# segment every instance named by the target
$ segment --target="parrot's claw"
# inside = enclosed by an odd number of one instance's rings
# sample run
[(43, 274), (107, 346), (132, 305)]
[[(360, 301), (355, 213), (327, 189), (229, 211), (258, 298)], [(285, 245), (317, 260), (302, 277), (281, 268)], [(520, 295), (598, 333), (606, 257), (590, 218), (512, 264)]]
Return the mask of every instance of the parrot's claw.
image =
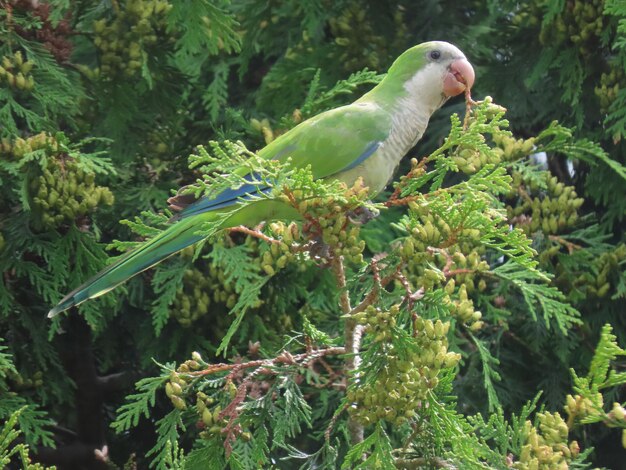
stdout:
[(310, 243), (309, 252), (312, 257), (318, 259), (329, 259), (331, 256), (331, 252), (330, 245), (326, 244), (322, 239), (321, 236), (319, 237), (316, 236)]
[(371, 209), (367, 207), (360, 207), (352, 211), (348, 212), (347, 216), (351, 223), (362, 225), (379, 216), (380, 212), (378, 209)]

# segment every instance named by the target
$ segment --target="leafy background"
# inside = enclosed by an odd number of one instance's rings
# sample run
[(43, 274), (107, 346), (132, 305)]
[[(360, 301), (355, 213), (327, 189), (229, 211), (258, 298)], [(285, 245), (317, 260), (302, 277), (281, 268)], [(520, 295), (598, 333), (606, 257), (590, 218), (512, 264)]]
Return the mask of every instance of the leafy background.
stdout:
[[(460, 413), (494, 413), (496, 396), (503, 415), (532, 413), (524, 405), (543, 390), (538, 402), (550, 412), (561, 407), (573, 384), (570, 368), (585, 376), (604, 324), (610, 323), (619, 344), (626, 344), (622, 307), (626, 286), (623, 266), (626, 254), (623, 237), (626, 196), (623, 167), (626, 124), (626, 7), (619, 1), (438, 2), (198, 0), (2, 1), (0, 32), (0, 186), (0, 345), (0, 419), (14, 418), (24, 433), (14, 441), (29, 444), (37, 459), (66, 468), (95, 468), (94, 451), (107, 443), (110, 462), (145, 467), (156, 455), (146, 455), (171, 429), (173, 421), (159, 421), (173, 406), (158, 388), (168, 382), (155, 363), (180, 363), (197, 350), (212, 356), (229, 328), (227, 313), (243, 297), (252, 309), (259, 298), (273, 305), (245, 317), (230, 342), (233, 350), (246, 355), (249, 340), (269, 352), (281, 346), (284, 333), (303, 330), (303, 317), (293, 314), (305, 304), (310, 311), (333, 310), (326, 293), (333, 280), (310, 269), (295, 277), (286, 272), (268, 280), (259, 267), (240, 262), (262, 256), (254, 240), (228, 248), (219, 243), (190, 269), (192, 253), (136, 278), (112, 294), (87, 304), (69, 317), (48, 322), (44, 315), (63, 293), (100, 269), (109, 255), (104, 246), (114, 240), (139, 240), (154, 233), (134, 216), (164, 210), (171, 191), (196, 180), (201, 173), (188, 169), (187, 156), (211, 140), (240, 140), (255, 150), (288, 128), (320, 111), (348, 102), (370, 88), (402, 50), (425, 40), (440, 39), (458, 44), (478, 71), (474, 98), (490, 95), (505, 108), (514, 137), (544, 142), (548, 175), (519, 166), (514, 184), (555, 200), (555, 207), (537, 208), (534, 202), (513, 197), (508, 201), (510, 223), (524, 225), (523, 214), (544, 213), (545, 224), (528, 228), (542, 269), (554, 275), (552, 286), (561, 289), (558, 305), (544, 305), (531, 315), (546, 315), (547, 321), (533, 321), (517, 287), (527, 296), (537, 295), (531, 281), (500, 270), (500, 277), (509, 280), (471, 294), (491, 326), (480, 330), (474, 343), (464, 334), (451, 341), (465, 354), (453, 385)], [(624, 456), (618, 432), (596, 423), (578, 437), (594, 463), (617, 469)], [(152, 375), (142, 384), (155, 407), (131, 429), (116, 412), (135, 381)], [(450, 129), (450, 113), (463, 113), (465, 105), (459, 98), (437, 113), (413, 156), (420, 157), (437, 149)], [(401, 217), (399, 211), (362, 230), (369, 254), (377, 253), (394, 237), (380, 227)], [(162, 469), (176, 466), (171, 446), (155, 461)], [(196, 435), (188, 422), (187, 432), (173, 440), (189, 449)], [(623, 388), (611, 387), (606, 402), (623, 401)], [(563, 224), (551, 228), (550, 209), (553, 215), (566, 214)], [(146, 214), (150, 226), (162, 224), (167, 218)], [(553, 120), (565, 127), (549, 136)], [(571, 309), (581, 321), (567, 321)]]

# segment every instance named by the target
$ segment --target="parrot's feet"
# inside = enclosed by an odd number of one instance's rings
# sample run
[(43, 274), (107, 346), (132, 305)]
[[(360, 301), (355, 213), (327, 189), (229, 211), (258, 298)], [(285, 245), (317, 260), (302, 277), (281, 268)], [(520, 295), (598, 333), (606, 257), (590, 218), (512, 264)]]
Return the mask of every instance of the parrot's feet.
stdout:
[(362, 225), (379, 216), (380, 211), (376, 209), (371, 209), (363, 206), (351, 211), (346, 214), (350, 221), (353, 223)]
[(315, 236), (310, 242), (308, 250), (310, 254), (313, 258), (325, 260), (331, 258), (331, 250), (330, 245), (324, 242), (321, 236)]

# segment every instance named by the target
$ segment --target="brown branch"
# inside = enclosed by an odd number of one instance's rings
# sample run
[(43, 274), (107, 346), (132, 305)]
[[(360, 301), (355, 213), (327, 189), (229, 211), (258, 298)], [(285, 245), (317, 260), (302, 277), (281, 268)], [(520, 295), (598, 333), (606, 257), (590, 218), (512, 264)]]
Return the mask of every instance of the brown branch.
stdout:
[(336, 412), (329, 423), (329, 424), (324, 434), (326, 442), (330, 442), (330, 435), (335, 425), (337, 420), (342, 413), (347, 409), (349, 405), (345, 404), (341, 409)]
[(412, 292), (410, 285), (407, 278), (400, 272), (397, 272), (396, 278), (401, 284), (405, 290), (406, 293), (405, 300), (407, 303), (409, 310), (412, 310), (414, 302), (424, 297), (425, 291), (424, 287), (420, 287), (419, 289), (414, 292)]
[[(334, 380), (342, 374), (337, 372), (322, 358), (317, 359), (317, 363), (321, 365), (328, 375), (328, 379), (323, 383), (312, 383), (311, 385), (315, 388), (321, 389), (333, 387), (335, 384)], [(316, 375), (320, 380), (323, 376), (315, 369), (313, 361), (309, 365), (310, 372)]]
[(384, 203), (387, 208), (394, 205), (401, 205), (405, 203), (397, 203), (407, 198), (400, 198), (401, 190), (406, 186), (405, 182), (415, 177), (419, 173), (425, 172), (424, 167), (428, 160), (427, 156), (420, 158), (419, 164), (415, 159), (412, 159), (412, 167), (410, 171), (402, 178), (399, 184), (395, 187), (394, 191), (387, 201)]
[(105, 431), (106, 427), (103, 407), (105, 396), (100, 377), (98, 376), (92, 343), (91, 330), (83, 317), (75, 314), (69, 316), (67, 320), (67, 334), (72, 340), (62, 355), (64, 366), (68, 375), (76, 385), (75, 389), (76, 431), (75, 441), (68, 445), (61, 445), (56, 449), (40, 449), (36, 457), (38, 461), (49, 464), (64, 465), (68, 468), (75, 468), (106, 469), (107, 448)]
[(239, 416), (239, 406), (246, 398), (250, 386), (257, 377), (262, 374), (274, 375), (278, 373), (268, 367), (281, 364), (311, 367), (314, 362), (326, 356), (343, 354), (347, 351), (342, 347), (333, 347), (324, 349), (317, 349), (307, 348), (307, 352), (293, 355), (287, 351), (282, 351), (276, 358), (264, 359), (232, 364), (222, 363), (209, 365), (203, 370), (188, 372), (183, 374), (194, 378), (206, 376), (220, 372), (229, 371), (226, 381), (231, 381), (241, 371), (245, 369), (256, 369), (243, 379), (237, 388), (236, 394), (230, 402), (219, 414), (219, 419), (228, 418), (228, 422), (221, 432), (224, 436), (224, 444), (226, 455), (229, 456), (232, 451), (232, 444), (242, 432), (242, 428), (236, 421)]
[(466, 108), (465, 109), (465, 115), (463, 123), (463, 129), (465, 130), (467, 129), (469, 125), (469, 121), (471, 113), (471, 107), (480, 103), (474, 101), (471, 96), (471, 92), (470, 88), (466, 88), (465, 93)]
[(237, 437), (242, 431), (241, 426), (235, 422), (239, 415), (239, 406), (246, 398), (248, 390), (248, 384), (252, 381), (248, 379), (244, 379), (237, 389), (235, 396), (232, 400), (222, 411), (218, 416), (219, 419), (228, 418), (228, 422), (226, 426), (222, 431), (225, 436), (224, 446), (227, 458), (230, 457), (232, 450), (232, 443), (236, 441)]
[(386, 287), (392, 280), (397, 279), (401, 272), (402, 265), (398, 265), (394, 272), (382, 279), (380, 277), (378, 263), (382, 258), (373, 258), (370, 264), (373, 273), (374, 283), (374, 287), (359, 304), (348, 312), (348, 315), (352, 316), (365, 310), (369, 306), (373, 304), (378, 298), (380, 291)]
[(280, 244), (281, 241), (268, 236), (259, 231), (251, 229), (242, 225), (240, 226), (233, 227), (229, 229), (230, 233), (236, 232), (243, 233), (252, 237), (260, 239), (269, 243)]
[[(302, 215), (306, 222), (303, 226), (303, 233), (310, 233), (314, 235), (322, 235), (323, 229), (318, 220), (313, 217), (305, 211), (300, 210), (300, 205), (296, 199), (291, 189), (287, 187), (283, 187), (283, 194), (288, 198), (289, 202), (293, 208), (297, 210)], [(314, 227), (316, 228), (316, 232), (312, 232), (309, 228)]]
[(420, 194), (416, 194), (418, 195), (406, 196), (406, 197), (393, 200), (389, 200), (385, 202), (385, 207), (400, 206), (407, 205), (411, 202), (413, 202), (419, 199), (424, 197), (426, 195)]
[(422, 468), (432, 468), (455, 469), (457, 468), (450, 462), (444, 459), (437, 457), (417, 457), (419, 458), (405, 459), (399, 458), (395, 460), (395, 464), (396, 468), (406, 470), (416, 470)]
[(404, 197), (405, 198), (400, 198), (392, 200), (391, 198), (384, 203), (386, 207), (406, 205), (417, 200), (422, 199), (426, 199), (434, 197), (447, 190), (447, 189), (440, 189), (424, 194), (421, 193)]
[[(353, 318), (348, 317), (345, 321), (344, 332), (345, 350), (348, 355), (345, 362), (345, 369), (348, 374), (358, 368), (360, 361), (359, 353), (361, 340), (363, 329)], [(352, 309), (350, 303), (349, 294), (346, 288), (346, 284), (345, 271), (342, 256), (333, 256), (332, 265), (333, 270), (340, 292), (340, 305), (343, 315), (349, 315)], [(348, 420), (348, 427), (351, 443), (356, 444), (362, 441), (364, 437), (364, 427), (357, 421), (351, 418)]]
[(433, 253), (443, 254), (446, 258), (446, 262), (443, 268), (442, 267), (442, 272), (446, 278), (449, 278), (457, 275), (474, 273), (477, 271), (475, 269), (465, 268), (460, 268), (452, 270), (450, 268), (453, 263), (453, 258), (446, 249), (431, 247), (427, 247), (427, 251), (432, 254)]
[(563, 245), (567, 248), (569, 254), (571, 254), (575, 251), (584, 248), (581, 246), (564, 239), (561, 237), (554, 235), (549, 235), (549, 239)]
[(184, 375), (195, 377), (201, 377), (225, 371), (231, 371), (231, 375), (236, 373), (244, 369), (255, 368), (264, 368), (279, 364), (289, 364), (307, 366), (310, 362), (322, 357), (330, 355), (340, 355), (346, 352), (345, 348), (341, 347), (333, 347), (329, 348), (313, 350), (309, 352), (294, 355), (290, 355), (290, 360), (286, 359), (284, 352), (274, 358), (250, 361), (248, 362), (230, 364), (226, 363), (212, 364), (202, 370), (185, 373)]

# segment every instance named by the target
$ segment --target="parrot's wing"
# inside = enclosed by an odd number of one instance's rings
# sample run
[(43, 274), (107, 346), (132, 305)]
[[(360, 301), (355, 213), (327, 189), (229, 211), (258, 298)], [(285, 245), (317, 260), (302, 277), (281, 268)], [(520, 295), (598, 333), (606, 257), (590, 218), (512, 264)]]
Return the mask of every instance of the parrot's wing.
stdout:
[[(353, 168), (371, 156), (388, 136), (391, 128), (391, 119), (388, 113), (376, 105), (364, 101), (325, 112), (304, 122), (282, 135), (258, 152), (262, 158), (285, 161), (290, 157), (294, 168), (303, 168), (310, 165), (315, 179), (325, 178)], [(257, 184), (245, 183), (238, 188), (226, 190), (211, 199), (203, 197), (184, 208), (176, 218), (184, 218), (201, 213), (226, 207), (236, 203), (242, 198), (249, 198), (263, 191)], [(247, 179), (253, 181), (253, 175), (243, 176)]]
[(284, 161), (290, 157), (295, 168), (303, 168), (310, 164), (315, 179), (325, 178), (352, 168), (371, 156), (389, 135), (391, 127), (391, 118), (387, 112), (375, 104), (365, 102), (361, 102), (331, 110), (307, 120), (269, 144), (259, 152), (260, 157)]

